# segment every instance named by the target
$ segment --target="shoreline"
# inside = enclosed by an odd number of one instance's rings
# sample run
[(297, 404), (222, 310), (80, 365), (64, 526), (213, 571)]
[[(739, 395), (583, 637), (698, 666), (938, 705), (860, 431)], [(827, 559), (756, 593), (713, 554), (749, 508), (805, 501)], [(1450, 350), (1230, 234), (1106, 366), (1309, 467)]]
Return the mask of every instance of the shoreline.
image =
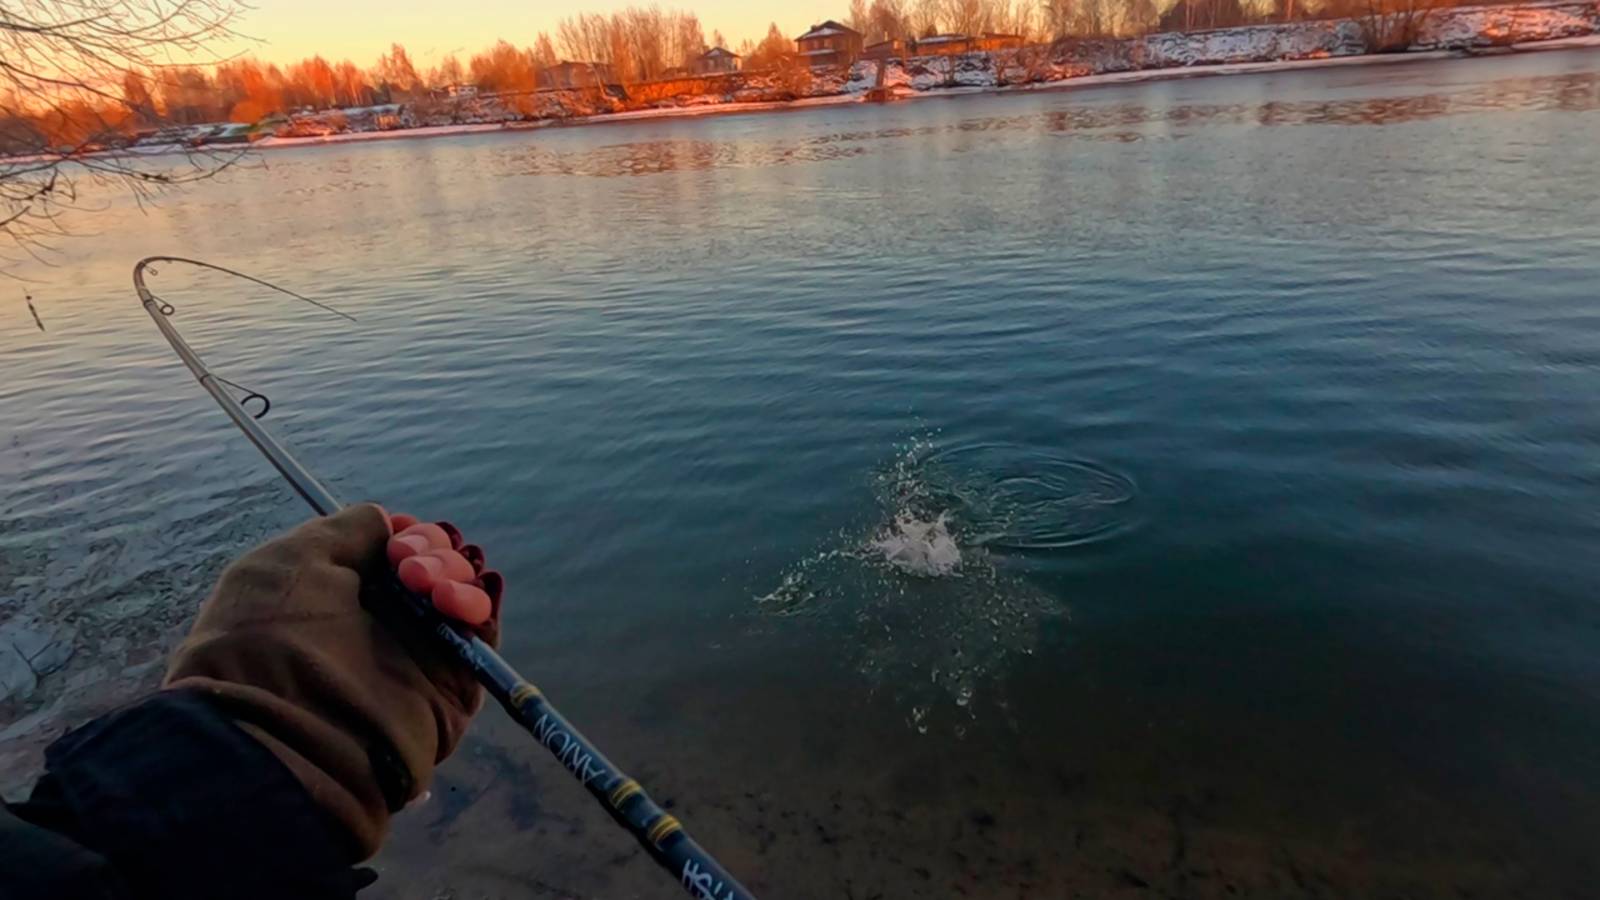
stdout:
[(468, 134), (524, 131), (625, 123), (645, 120), (687, 118), (746, 113), (777, 112), (864, 102), (863, 95), (850, 93), (787, 101), (772, 101), (712, 103), (681, 107), (625, 111), (569, 118), (499, 123), (476, 123), (339, 134), (315, 137), (269, 137), (251, 144), (251, 148), (276, 149), (369, 141), (440, 137)]
[[(1521, 42), (1473, 53), (1452, 49), (1231, 63), (1186, 65), (1086, 75), (1052, 81), (1002, 85), (979, 85), (906, 90), (896, 94), (892, 102), (987, 94), (1062, 92), (1100, 87), (1186, 79), (1262, 74), (1330, 68), (1392, 65), (1460, 58), (1512, 56), (1528, 53), (1600, 48), (1600, 33), (1535, 41)], [(867, 102), (865, 91), (844, 93), (786, 101), (702, 103), (685, 106), (604, 113), (561, 119), (440, 125), (367, 132), (351, 132), (310, 137), (267, 137), (249, 144), (222, 144), (192, 148), (175, 145), (135, 147), (92, 155), (98, 157), (148, 157), (286, 149), (339, 144), (447, 137), (476, 134), (621, 124), (638, 121), (794, 111)], [(20, 164), (49, 158), (41, 156), (0, 157), (0, 166)]]
[[(443, 137), (470, 134), (519, 131), (629, 123), (635, 121), (776, 112), (843, 105), (866, 102), (862, 93), (844, 93), (800, 100), (696, 104), (692, 106), (605, 113), (590, 116), (522, 122), (462, 124), (340, 134), (317, 137), (270, 137), (249, 145), (253, 148), (277, 149), (373, 141)], [(1008, 85), (936, 88), (897, 95), (894, 102), (969, 95), (1068, 91), (1097, 87), (1174, 80), (1258, 74), (1345, 67), (1390, 65), (1473, 57), (1455, 50), (1431, 50), (1406, 53), (1361, 55), (1171, 67), (1081, 76), (1058, 81)], [(1494, 56), (1576, 49), (1600, 49), (1600, 34), (1513, 44), (1501, 51), (1481, 55)]]

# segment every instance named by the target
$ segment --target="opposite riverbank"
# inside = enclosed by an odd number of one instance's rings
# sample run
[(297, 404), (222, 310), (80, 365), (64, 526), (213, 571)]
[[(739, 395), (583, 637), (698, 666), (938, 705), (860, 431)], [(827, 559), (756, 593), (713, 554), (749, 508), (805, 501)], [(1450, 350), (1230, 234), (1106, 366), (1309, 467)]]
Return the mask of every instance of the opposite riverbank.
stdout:
[[(1493, 54), (1474, 54), (1456, 50), (1434, 50), (1400, 54), (1367, 54), (1359, 56), (1193, 66), (1088, 75), (1060, 81), (984, 87), (931, 88), (902, 94), (897, 99), (909, 100), (993, 93), (1070, 91), (1105, 86), (1173, 80), (1336, 68), (1401, 65), (1473, 55), (1500, 55), (1591, 48), (1600, 49), (1600, 34), (1510, 45)], [(368, 132), (349, 132), (307, 137), (269, 137), (254, 144), (266, 149), (391, 140), (454, 136), (468, 134), (626, 123), (648, 119), (685, 118), (777, 112), (867, 102), (861, 93), (846, 93), (799, 100), (737, 103), (603, 113), (569, 118), (493, 124), (442, 125)]]
[(869, 94), (900, 99), (984, 92), (1058, 90), (1147, 81), (1285, 71), (1333, 66), (1398, 64), (1461, 55), (1512, 53), (1600, 46), (1600, 3), (1587, 0), (1510, 6), (1478, 6), (1436, 10), (1414, 25), (1404, 52), (1369, 53), (1374, 30), (1385, 26), (1358, 19), (1310, 21), (1114, 39), (1065, 41), (1006, 50), (857, 62), (847, 69), (733, 74), (654, 82), (622, 88), (552, 90), (459, 98), (448, 101), (385, 107), (381, 116), (369, 108), (323, 111), (294, 116), (254, 145), (279, 147), (621, 122), (647, 119), (777, 111), (865, 101)]

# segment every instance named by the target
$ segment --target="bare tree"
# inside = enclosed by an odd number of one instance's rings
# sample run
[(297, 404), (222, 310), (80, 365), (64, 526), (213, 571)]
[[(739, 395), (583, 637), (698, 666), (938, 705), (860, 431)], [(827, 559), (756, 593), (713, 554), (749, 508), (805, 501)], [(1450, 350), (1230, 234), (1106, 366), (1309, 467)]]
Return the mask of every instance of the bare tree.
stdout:
[[(211, 82), (200, 68), (193, 66), (168, 69), (161, 77), (158, 86), (166, 120), (180, 125), (191, 125), (214, 121), (225, 116), (227, 112), (220, 108), (220, 99), (212, 89)], [(114, 129), (107, 124), (107, 133)]]
[(611, 62), (610, 24), (605, 15), (589, 13), (580, 13), (573, 17), (564, 19), (558, 24), (557, 38), (563, 54), (570, 60), (580, 62)]
[(1156, 31), (1159, 21), (1159, 11), (1154, 0), (1123, 0), (1123, 13), (1121, 19), (1121, 29), (1124, 34), (1141, 35)]
[(1417, 41), (1421, 31), (1433, 12), (1441, 6), (1446, 5), (1445, 0), (1359, 0), (1355, 5), (1355, 18), (1361, 28), (1363, 39), (1369, 52), (1379, 53), (1404, 51)]
[(386, 92), (415, 92), (421, 87), (421, 80), (409, 55), (403, 46), (396, 43), (391, 45), (390, 53), (380, 56), (373, 73), (379, 83)]
[(547, 33), (540, 32), (532, 48), (535, 60), (540, 67), (544, 68), (553, 67), (559, 62), (552, 41)]
[(460, 60), (452, 53), (443, 58), (438, 65), (431, 70), (428, 77), (428, 86), (435, 89), (446, 89), (461, 84), (465, 79), (466, 75)]
[(952, 33), (967, 35), (975, 35), (989, 29), (989, 4), (983, 0), (938, 0), (938, 19), (946, 30)]
[(908, 15), (908, 21), (913, 37), (927, 37), (938, 33), (942, 22), (943, 8), (943, 0), (912, 0)]
[(151, 125), (157, 121), (158, 115), (154, 99), (150, 91), (148, 79), (136, 70), (130, 70), (124, 73), (122, 83), (122, 94), (123, 100), (133, 117), (134, 124), (139, 127)]
[[(126, 184), (142, 200), (163, 187), (210, 177), (238, 156), (193, 153), (180, 165), (159, 165), (106, 151), (125, 141), (129, 130), (156, 122), (155, 96), (165, 97), (175, 59), (217, 63), (216, 43), (233, 35), (231, 25), (241, 8), (237, 0), (5, 0), (0, 5), (0, 205), (0, 229), (16, 250), (38, 259), (51, 238), (68, 234), (62, 215), (79, 207), (79, 178)], [(173, 90), (181, 96), (187, 85), (173, 84)], [(13, 262), (18, 257), (0, 253), (0, 259)]]
[[(1263, 8), (1254, 4), (1248, 7), (1239, 0), (1179, 0), (1159, 16), (1156, 28), (1163, 31), (1188, 31), (1198, 29), (1233, 27), (1250, 23), (1260, 14), (1251, 11)], [(1363, 3), (1367, 0), (1354, 0)]]
[(562, 20), (556, 34), (563, 50), (573, 61), (606, 63), (623, 83), (636, 83), (661, 77), (672, 69), (689, 66), (695, 57), (706, 50), (702, 25), (693, 13), (651, 7), (628, 7), (608, 15), (584, 13)]
[(538, 66), (533, 50), (517, 48), (502, 39), (487, 51), (473, 56), (469, 64), (472, 81), (482, 91), (495, 92), (531, 91), (536, 87)]
[(795, 54), (795, 44), (783, 34), (776, 23), (771, 23), (767, 34), (760, 43), (742, 53), (745, 58), (746, 69), (757, 71), (779, 68), (792, 59)]
[(867, 0), (850, 0), (849, 11), (846, 22), (849, 27), (866, 36), (871, 32), (871, 23)]
[(913, 36), (912, 28), (907, 18), (904, 0), (872, 0), (868, 12), (869, 28), (863, 32), (868, 43), (892, 39), (904, 40)]
[(665, 29), (670, 40), (668, 58), (671, 65), (691, 70), (698, 57), (708, 49), (702, 26), (694, 13), (680, 13), (670, 17)]
[(1040, 17), (1043, 31), (1053, 40), (1059, 40), (1071, 36), (1076, 16), (1076, 4), (1071, 0), (1040, 0)]
[(987, 21), (988, 30), (1005, 34), (1016, 34), (1029, 41), (1037, 39), (1039, 29), (1035, 5), (1029, 0), (988, 0)]

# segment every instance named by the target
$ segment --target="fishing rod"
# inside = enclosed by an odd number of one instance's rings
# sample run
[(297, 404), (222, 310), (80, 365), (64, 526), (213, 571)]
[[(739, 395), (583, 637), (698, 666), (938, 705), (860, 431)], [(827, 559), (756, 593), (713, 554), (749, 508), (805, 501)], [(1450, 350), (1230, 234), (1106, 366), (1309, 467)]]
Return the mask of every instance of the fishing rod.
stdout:
[[(547, 748), (620, 825), (629, 831), (653, 859), (672, 874), (688, 894), (698, 900), (750, 900), (755, 898), (685, 831), (681, 823), (652, 800), (638, 783), (615, 766), (550, 703), (540, 690), (524, 678), (482, 639), (438, 613), (427, 598), (405, 588), (391, 571), (385, 586), (412, 623), (435, 637), (444, 650), (461, 661), (516, 722)], [(144, 308), (182, 361), (233, 422), (318, 515), (331, 515), (344, 505), (257, 422), (270, 408), (269, 398), (213, 374), (170, 322), (176, 307), (153, 294), (145, 285), (144, 272), (154, 263), (184, 263), (236, 276), (304, 301), (354, 321), (353, 317), (276, 285), (221, 266), (183, 257), (153, 256), (140, 260), (133, 269), (133, 283)], [(259, 399), (261, 409), (252, 415), (243, 404)], [(227, 387), (247, 392), (245, 397), (237, 400)]]

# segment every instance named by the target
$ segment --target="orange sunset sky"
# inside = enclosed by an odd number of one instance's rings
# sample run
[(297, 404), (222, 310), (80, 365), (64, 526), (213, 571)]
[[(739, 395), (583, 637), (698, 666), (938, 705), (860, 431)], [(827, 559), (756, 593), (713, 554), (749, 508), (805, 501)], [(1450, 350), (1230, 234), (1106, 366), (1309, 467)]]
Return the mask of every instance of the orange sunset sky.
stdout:
[[(332, 59), (348, 58), (361, 65), (369, 65), (395, 41), (405, 45), (418, 65), (431, 65), (448, 53), (470, 54), (502, 38), (518, 46), (530, 45), (539, 31), (547, 31), (555, 39), (558, 20), (579, 12), (608, 12), (630, 4), (628, 0), (568, 0), (558, 3), (518, 0), (455, 0), (447, 3), (410, 0), (255, 0), (255, 8), (244, 10), (236, 29), (258, 40), (231, 42), (217, 49), (227, 53), (246, 52), (268, 62), (288, 63), (317, 53)], [(733, 46), (746, 38), (759, 40), (773, 20), (790, 36), (825, 18), (844, 18), (849, 0), (693, 0), (689, 2), (664, 2), (659, 5), (697, 13), (708, 39), (719, 29)]]

